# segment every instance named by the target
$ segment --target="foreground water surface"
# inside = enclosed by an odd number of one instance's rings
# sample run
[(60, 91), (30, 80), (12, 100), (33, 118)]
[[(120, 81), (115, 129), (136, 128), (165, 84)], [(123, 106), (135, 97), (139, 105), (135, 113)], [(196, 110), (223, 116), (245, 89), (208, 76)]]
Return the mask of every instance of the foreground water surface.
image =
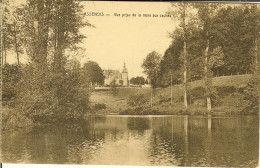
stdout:
[(259, 149), (259, 121), (257, 116), (214, 117), (200, 116), (89, 116), (80, 126), (64, 127), (45, 129), (36, 129), (31, 131), (15, 132), (3, 132), (2, 137), (2, 158), (4, 162), (21, 163), (47, 163), (70, 164), (89, 164), (94, 165), (98, 164), (107, 165), (150, 165), (173, 166), (237, 166), (255, 167), (258, 165)]

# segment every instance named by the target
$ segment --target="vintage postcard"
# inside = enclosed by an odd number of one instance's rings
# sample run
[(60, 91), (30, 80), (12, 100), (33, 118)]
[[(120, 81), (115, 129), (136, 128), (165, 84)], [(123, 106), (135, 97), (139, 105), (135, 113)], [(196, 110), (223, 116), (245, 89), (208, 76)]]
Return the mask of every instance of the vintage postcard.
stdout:
[(3, 0), (1, 6), (1, 118), (1, 163), (34, 164), (112, 165), (131, 166), (237, 167), (259, 167), (259, 55), (260, 7), (258, 3), (190, 2), (124, 2), (57, 0)]

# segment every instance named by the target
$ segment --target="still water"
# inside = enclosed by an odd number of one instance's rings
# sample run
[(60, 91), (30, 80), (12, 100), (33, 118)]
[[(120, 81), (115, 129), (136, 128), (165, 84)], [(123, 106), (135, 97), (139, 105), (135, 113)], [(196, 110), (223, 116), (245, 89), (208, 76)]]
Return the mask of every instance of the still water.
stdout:
[(232, 166), (237, 167), (239, 166), (254, 167), (258, 165), (259, 148), (259, 121), (257, 116), (213, 117), (210, 118), (201, 116), (91, 116), (78, 126), (68, 128), (64, 127), (44, 129), (36, 129), (32, 131), (14, 132), (4, 132), (2, 138), (2, 156), (4, 162), (33, 163), (51, 163), (74, 164), (129, 165), (150, 165), (173, 166)]

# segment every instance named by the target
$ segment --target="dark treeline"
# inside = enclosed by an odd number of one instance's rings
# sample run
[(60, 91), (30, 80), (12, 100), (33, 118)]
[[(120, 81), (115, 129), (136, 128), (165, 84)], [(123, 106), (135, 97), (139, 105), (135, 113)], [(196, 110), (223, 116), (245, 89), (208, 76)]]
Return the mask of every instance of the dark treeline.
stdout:
[[(170, 35), (172, 39), (172, 43), (165, 52), (163, 56), (154, 51), (148, 54), (142, 65), (144, 71), (147, 75), (153, 88), (160, 87), (167, 87), (176, 84), (183, 84), (184, 88), (183, 99), (185, 109), (188, 109), (188, 101), (189, 83), (193, 81), (202, 79), (204, 82), (203, 90), (204, 88), (207, 109), (210, 113), (214, 97), (216, 97), (216, 90), (212, 83), (212, 77), (248, 74), (253, 74), (253, 78), (247, 87), (254, 87), (255, 95), (253, 99), (257, 102), (258, 96), (257, 87), (259, 82), (258, 75), (259, 50), (260, 14), (260, 10), (257, 4), (229, 4), (207, 3), (193, 3), (183, 2), (181, 3), (172, 3), (173, 9), (167, 12), (172, 15), (179, 23), (179, 27), (174, 30)], [(253, 103), (256, 108), (256, 103)], [(251, 85), (253, 83), (256, 85)]]
[[(42, 0), (28, 0), (27, 3), (10, 11), (8, 1), (3, 4), (2, 37), (2, 97), (4, 110), (3, 117), (3, 123), (9, 124), (8, 127), (16, 126), (21, 127), (32, 124), (43, 123), (50, 123), (59, 120), (67, 120), (81, 118), (82, 115), (90, 111), (88, 86), (94, 81), (89, 80), (84, 71), (88, 65), (95, 64), (90, 62), (82, 68), (79, 61), (68, 59), (71, 52), (78, 50), (77, 44), (81, 43), (85, 36), (80, 34), (79, 29), (83, 27), (93, 27), (88, 22), (83, 20), (82, 11), (83, 7), (73, 0), (60, 0), (56, 1)], [(7, 57), (13, 57), (10, 52), (14, 52), (18, 63), (9, 65), (6, 61)], [(21, 54), (25, 54), (28, 58), (28, 62), (21, 64), (20, 59)]]
[[(256, 41), (259, 35), (259, 9), (257, 10), (256, 5), (241, 5), (233, 7), (229, 6), (220, 8), (212, 20), (211, 27), (211, 33), (209, 51), (210, 54), (209, 59), (210, 68), (213, 77), (222, 76), (226, 76), (244, 74), (249, 74), (253, 73), (256, 60), (255, 48), (257, 44)], [(182, 83), (183, 53), (183, 33), (180, 29), (176, 29), (171, 35), (173, 39), (172, 43), (167, 50), (166, 50), (160, 63), (160, 73), (158, 76), (157, 86), (165, 87), (170, 85), (170, 74), (172, 71), (173, 77), (173, 83)], [(206, 48), (205, 39), (205, 35), (199, 23), (194, 21), (194, 22), (187, 24), (186, 40), (187, 42), (187, 74), (191, 80), (202, 79), (203, 75), (204, 57), (204, 48)]]
[(140, 85), (139, 86), (146, 84), (144, 83), (148, 83), (147, 82), (144, 77), (140, 76), (136, 76), (138, 77), (132, 77), (130, 80), (130, 84), (136, 85)]

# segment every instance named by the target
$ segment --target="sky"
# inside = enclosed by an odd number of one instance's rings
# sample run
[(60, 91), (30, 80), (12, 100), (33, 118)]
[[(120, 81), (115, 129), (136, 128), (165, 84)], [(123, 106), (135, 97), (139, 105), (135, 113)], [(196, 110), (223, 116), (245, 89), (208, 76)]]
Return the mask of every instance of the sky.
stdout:
[[(90, 16), (84, 15), (84, 19), (96, 27), (94, 28), (86, 27), (81, 29), (81, 33), (87, 37), (80, 46), (86, 51), (73, 58), (79, 59), (82, 64), (90, 60), (97, 62), (102, 69), (113, 69), (122, 71), (123, 65), (125, 63), (128, 69), (129, 74), (129, 78), (139, 76), (144, 76), (142, 67), (141, 66), (144, 59), (150, 52), (155, 51), (163, 55), (165, 51), (169, 46), (172, 40), (169, 36), (169, 33), (173, 31), (178, 25), (177, 19), (169, 17), (143, 17), (144, 14), (152, 14), (164, 15), (169, 10), (171, 6), (169, 2), (118, 2), (82, 1), (80, 2), (84, 7), (83, 12), (92, 13), (103, 13), (105, 16)], [(8, 59), (8, 63), (15, 63), (16, 59), (14, 55)], [(24, 3), (25, 0), (17, 1), (19, 0), (10, 0), (16, 2), (16, 5)], [(21, 59), (24, 63), (28, 58), (23, 55)], [(123, 17), (123, 14), (130, 14), (130, 17)], [(115, 13), (120, 14), (120, 16), (114, 16)], [(143, 15), (139, 18), (138, 13), (139, 14)], [(131, 16), (136, 13), (135, 17)], [(111, 16), (107, 16), (108, 13)]]
[[(139, 14), (164, 14), (169, 10), (170, 4), (169, 2), (114, 2), (99, 2), (81, 2), (84, 7), (84, 12), (103, 12), (104, 16), (86, 16), (84, 17), (97, 28), (86, 28), (81, 32), (86, 35), (88, 39), (85, 39), (83, 44), (86, 49), (86, 58), (81, 60), (84, 62), (88, 60), (96, 61), (102, 69), (117, 69), (122, 70), (124, 61), (129, 71), (129, 77), (144, 76), (142, 67), (141, 66), (143, 61), (148, 54), (154, 50), (163, 55), (165, 51), (169, 46), (172, 40), (169, 37), (169, 32), (171, 32), (178, 26), (177, 21), (169, 17), (138, 17)], [(123, 17), (123, 14), (130, 14), (130, 17)], [(120, 16), (114, 16), (115, 13), (120, 14)], [(137, 16), (133, 17), (132, 14), (136, 14)], [(110, 14), (110, 16), (106, 16), (106, 14)]]

